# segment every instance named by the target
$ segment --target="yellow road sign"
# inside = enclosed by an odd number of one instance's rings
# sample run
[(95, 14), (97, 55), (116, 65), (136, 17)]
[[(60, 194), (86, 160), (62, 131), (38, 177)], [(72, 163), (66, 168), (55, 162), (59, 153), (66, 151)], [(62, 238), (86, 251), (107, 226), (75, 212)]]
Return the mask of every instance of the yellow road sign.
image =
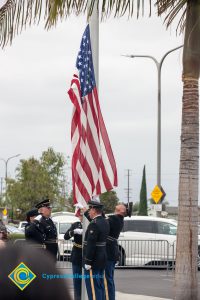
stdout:
[(2, 212), (3, 216), (7, 216), (7, 209), (5, 207), (4, 210)]
[(151, 196), (155, 203), (158, 203), (161, 199), (163, 195), (163, 193), (159, 187), (160, 186), (156, 185), (153, 190), (151, 194)]

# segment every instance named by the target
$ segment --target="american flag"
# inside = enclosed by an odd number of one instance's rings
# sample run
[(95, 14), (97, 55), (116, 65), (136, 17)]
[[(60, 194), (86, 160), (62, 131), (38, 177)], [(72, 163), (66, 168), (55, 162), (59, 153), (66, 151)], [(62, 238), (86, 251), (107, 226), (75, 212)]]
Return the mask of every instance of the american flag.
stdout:
[(92, 53), (90, 37), (90, 29), (88, 24), (83, 35), (77, 59), (76, 66), (78, 70), (78, 76), (74, 75), (71, 83), (71, 87), (68, 92), (70, 99), (74, 105), (71, 128), (72, 152), (72, 173), (73, 191), (74, 203), (80, 203), (84, 206), (93, 197), (111, 189), (115, 186), (117, 186), (117, 172), (116, 165), (106, 128), (103, 119), (100, 108), (97, 91), (92, 57)]

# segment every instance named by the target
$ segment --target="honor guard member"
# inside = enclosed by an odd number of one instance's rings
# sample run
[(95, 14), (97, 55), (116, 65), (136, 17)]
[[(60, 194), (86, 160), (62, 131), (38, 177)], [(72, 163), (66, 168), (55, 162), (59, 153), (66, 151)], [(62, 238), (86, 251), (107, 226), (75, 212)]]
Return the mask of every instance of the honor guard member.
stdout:
[(114, 272), (116, 262), (119, 260), (119, 252), (117, 239), (119, 238), (120, 233), (122, 230), (124, 223), (124, 217), (125, 217), (127, 213), (127, 209), (125, 205), (121, 204), (120, 204), (115, 207), (115, 211), (113, 215), (109, 215), (107, 219), (109, 223), (110, 229), (109, 234), (107, 238), (106, 250), (107, 252), (107, 259), (105, 271), (106, 282), (107, 286), (108, 294), (106, 294), (106, 300), (108, 299), (111, 300), (115, 300), (115, 293)]
[(0, 249), (5, 247), (6, 246), (6, 242), (8, 238), (7, 230), (5, 226), (1, 220), (0, 221)]
[(83, 250), (83, 259), (85, 279), (86, 287), (89, 300), (105, 300), (104, 272), (107, 258), (106, 251), (106, 241), (109, 231), (109, 225), (105, 218), (102, 215), (103, 205), (96, 201), (88, 201), (89, 209), (88, 213), (91, 220), (86, 231), (85, 236)]
[(81, 295), (82, 275), (82, 235), (83, 231), (82, 226), (82, 221), (83, 217), (82, 212), (80, 212), (79, 219), (81, 221), (78, 221), (72, 224), (65, 234), (64, 237), (65, 240), (68, 240), (73, 237), (74, 240), (71, 254), (71, 258), (73, 274), (74, 295), (74, 300), (81, 300)]
[(57, 230), (55, 225), (50, 217), (51, 215), (51, 208), (50, 201), (48, 198), (40, 202), (35, 206), (38, 210), (38, 211), (41, 215), (41, 216), (36, 218), (39, 220), (40, 224), (43, 228), (45, 235), (45, 241), (46, 249), (53, 257), (56, 262), (57, 256), (58, 247), (57, 238)]
[(41, 248), (45, 248), (45, 243), (44, 245), (45, 239), (45, 235), (44, 231), (43, 226), (41, 226), (39, 221), (36, 219), (38, 215), (39, 217), (40, 215), (37, 209), (33, 209), (29, 211), (28, 211), (26, 215), (27, 216), (26, 219), (28, 223), (26, 224), (25, 229), (25, 237), (28, 242), (34, 245), (34, 247)]

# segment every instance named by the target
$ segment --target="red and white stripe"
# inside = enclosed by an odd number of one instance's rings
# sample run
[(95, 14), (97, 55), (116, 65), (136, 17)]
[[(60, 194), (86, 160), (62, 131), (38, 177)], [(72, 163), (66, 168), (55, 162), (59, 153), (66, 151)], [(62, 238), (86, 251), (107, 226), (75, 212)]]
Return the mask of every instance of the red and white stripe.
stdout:
[(71, 83), (71, 87), (68, 93), (71, 100), (74, 105), (71, 128), (72, 152), (72, 175), (73, 189), (74, 203), (82, 203), (84, 207), (88, 201), (92, 199), (92, 197), (100, 194), (111, 189), (115, 186), (117, 186), (117, 172), (116, 165), (106, 128), (103, 119), (101, 112), (96, 88), (94, 88), (92, 92), (85, 96), (82, 104), (81, 101), (80, 84), (78, 76), (74, 75)]

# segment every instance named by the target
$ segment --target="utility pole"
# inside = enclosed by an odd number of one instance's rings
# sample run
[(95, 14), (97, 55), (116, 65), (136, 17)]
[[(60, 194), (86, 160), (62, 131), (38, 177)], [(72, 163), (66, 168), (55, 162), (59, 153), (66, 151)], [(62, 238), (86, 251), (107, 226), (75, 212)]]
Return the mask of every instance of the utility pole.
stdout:
[(0, 158), (0, 160), (4, 162), (5, 164), (5, 206), (6, 206), (8, 205), (7, 200), (7, 187), (8, 171), (8, 162), (12, 159), (17, 157), (21, 155), (19, 154), (12, 156), (6, 159), (2, 158)]
[(127, 182), (127, 188), (125, 188), (125, 189), (127, 196), (127, 203), (131, 202), (130, 201), (131, 195), (131, 191), (132, 189), (130, 187), (130, 177), (132, 174), (132, 170), (128, 169), (126, 170)]
[(173, 52), (183, 47), (183, 45), (181, 45), (166, 52), (163, 56), (159, 62), (155, 57), (154, 57), (150, 55), (139, 55), (135, 54), (129, 55), (121, 55), (131, 58), (146, 58), (150, 59), (155, 63), (157, 70), (157, 100), (158, 104), (157, 119), (157, 184), (161, 189), (161, 71), (163, 63), (163, 62), (168, 55)]
[(0, 180), (1, 184), (0, 182), (1, 185), (0, 190), (0, 194), (2, 198), (3, 190), (3, 177), (1, 177)]

